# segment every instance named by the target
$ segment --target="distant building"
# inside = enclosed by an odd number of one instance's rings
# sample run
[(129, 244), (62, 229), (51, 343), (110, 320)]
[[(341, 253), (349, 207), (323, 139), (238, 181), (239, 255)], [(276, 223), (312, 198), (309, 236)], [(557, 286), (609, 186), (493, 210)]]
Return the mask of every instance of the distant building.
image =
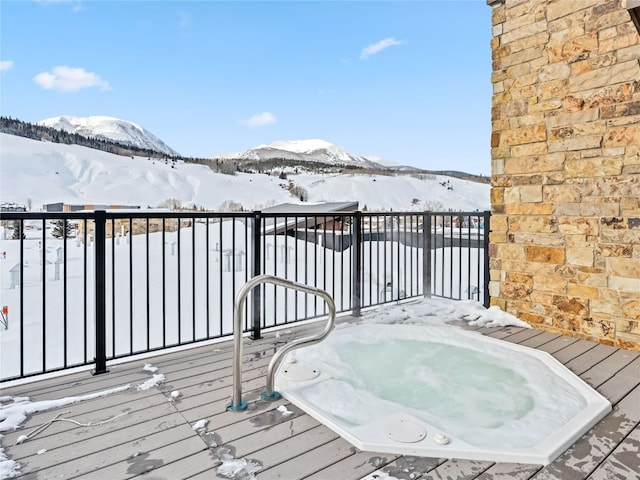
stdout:
[(90, 204), (76, 205), (66, 204), (62, 202), (57, 203), (45, 204), (43, 207), (45, 212), (66, 212), (89, 211), (102, 210), (125, 209), (140, 209), (140, 206), (120, 205)]
[[(331, 202), (313, 205), (305, 204), (294, 204), (286, 203), (263, 209), (261, 213), (269, 215), (263, 222), (263, 231), (266, 233), (273, 233), (278, 234), (297, 229), (311, 229), (342, 230), (345, 226), (343, 221), (345, 217), (339, 214), (347, 214), (352, 213), (358, 210), (358, 202)], [(279, 217), (274, 219), (271, 215), (279, 213), (286, 214), (286, 220)]]
[(25, 212), (28, 210), (25, 206), (14, 203), (1, 203), (0, 206), (0, 212)]
[(343, 250), (351, 246), (352, 238), (350, 230), (352, 214), (358, 210), (358, 201), (354, 202), (332, 202), (312, 205), (306, 204), (291, 204), (287, 203), (264, 209), (261, 213), (265, 216), (262, 221), (262, 230), (265, 235), (285, 235), (336, 250)]

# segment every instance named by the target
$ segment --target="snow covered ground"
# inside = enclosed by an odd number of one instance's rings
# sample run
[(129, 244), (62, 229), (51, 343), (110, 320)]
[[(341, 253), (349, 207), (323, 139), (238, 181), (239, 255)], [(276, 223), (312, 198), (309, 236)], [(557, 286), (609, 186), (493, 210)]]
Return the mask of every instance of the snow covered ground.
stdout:
[(293, 196), (284, 188), (291, 182), (307, 191), (309, 203), (344, 201), (358, 201), (361, 208), (371, 211), (476, 210), (488, 209), (490, 186), (454, 178), (437, 176), (401, 176), (318, 174), (288, 174), (286, 181), (275, 175), (239, 173), (233, 176), (216, 173), (204, 165), (167, 162), (141, 157), (120, 156), (84, 147), (42, 142), (0, 133), (2, 147), (0, 169), (0, 202), (13, 202), (24, 205), (31, 205), (32, 210), (39, 210), (43, 204), (62, 202), (73, 204), (124, 205), (138, 205), (143, 208), (156, 207), (171, 199), (177, 200), (183, 205), (194, 205), (211, 210), (218, 210), (230, 202), (239, 203), (248, 212), (283, 203), (300, 203), (299, 199)]

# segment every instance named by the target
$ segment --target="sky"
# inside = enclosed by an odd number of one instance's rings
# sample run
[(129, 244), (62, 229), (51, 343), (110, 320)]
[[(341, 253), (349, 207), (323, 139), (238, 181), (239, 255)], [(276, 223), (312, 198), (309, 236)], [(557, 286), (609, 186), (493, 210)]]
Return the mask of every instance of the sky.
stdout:
[(117, 117), (141, 125), (184, 156), (206, 157), (241, 151), (279, 140), (323, 139), (356, 154), (421, 168), (460, 170), (475, 174), (490, 174), (491, 34), (491, 9), (484, 0), (398, 1), (179, 1), (3, 0), (0, 4), (0, 114), (31, 122), (60, 115)]

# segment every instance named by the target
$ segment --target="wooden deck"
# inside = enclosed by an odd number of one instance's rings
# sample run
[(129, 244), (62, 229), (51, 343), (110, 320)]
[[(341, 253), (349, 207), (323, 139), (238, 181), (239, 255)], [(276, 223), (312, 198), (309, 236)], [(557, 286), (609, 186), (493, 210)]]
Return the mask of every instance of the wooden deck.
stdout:
[[(339, 436), (283, 399), (269, 404), (258, 399), (264, 387), (266, 368), (277, 343), (304, 335), (321, 326), (308, 325), (281, 331), (278, 339), (273, 332), (258, 341), (244, 340), (244, 398), (249, 401), (249, 408), (242, 412), (229, 412), (225, 409), (232, 392), (232, 345), (230, 341), (111, 366), (110, 373), (94, 377), (85, 372), (2, 389), (2, 396), (29, 396), (34, 402), (95, 393), (130, 384), (131, 388), (126, 391), (31, 415), (18, 431), (6, 433), (0, 441), (5, 455), (21, 464), (21, 479), (126, 479), (136, 477), (159, 480), (227, 478), (217, 468), (233, 459), (261, 468), (255, 475), (258, 480), (279, 479), (347, 480), (352, 479), (511, 479), (640, 479), (640, 354), (594, 343), (532, 330), (511, 327), (479, 329), (481, 333), (549, 352), (613, 403), (614, 410), (549, 466), (411, 457), (359, 451)], [(167, 379), (163, 383), (144, 392), (135, 388), (152, 377), (152, 373), (141, 368), (149, 362)], [(59, 414), (63, 418), (94, 426), (83, 426), (66, 421), (57, 421), (38, 431)], [(207, 420), (206, 428), (195, 432), (193, 425), (200, 420)], [(15, 444), (19, 437), (35, 431), (36, 435), (21, 443)], [(286, 416), (276, 409), (281, 404), (294, 413)], [(236, 480), (254, 478), (246, 472), (238, 472)], [(170, 394), (177, 390), (181, 394), (175, 401)]]

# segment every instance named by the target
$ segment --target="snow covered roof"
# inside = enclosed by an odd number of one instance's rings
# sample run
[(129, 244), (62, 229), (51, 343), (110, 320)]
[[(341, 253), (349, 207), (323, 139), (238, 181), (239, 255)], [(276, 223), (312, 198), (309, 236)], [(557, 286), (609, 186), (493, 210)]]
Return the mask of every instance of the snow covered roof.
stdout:
[(302, 204), (283, 203), (275, 206), (263, 209), (262, 213), (272, 214), (275, 213), (296, 213), (305, 214), (339, 212), (354, 212), (358, 210), (359, 203), (357, 200), (352, 202), (331, 202), (315, 204), (310, 204), (306, 203)]

